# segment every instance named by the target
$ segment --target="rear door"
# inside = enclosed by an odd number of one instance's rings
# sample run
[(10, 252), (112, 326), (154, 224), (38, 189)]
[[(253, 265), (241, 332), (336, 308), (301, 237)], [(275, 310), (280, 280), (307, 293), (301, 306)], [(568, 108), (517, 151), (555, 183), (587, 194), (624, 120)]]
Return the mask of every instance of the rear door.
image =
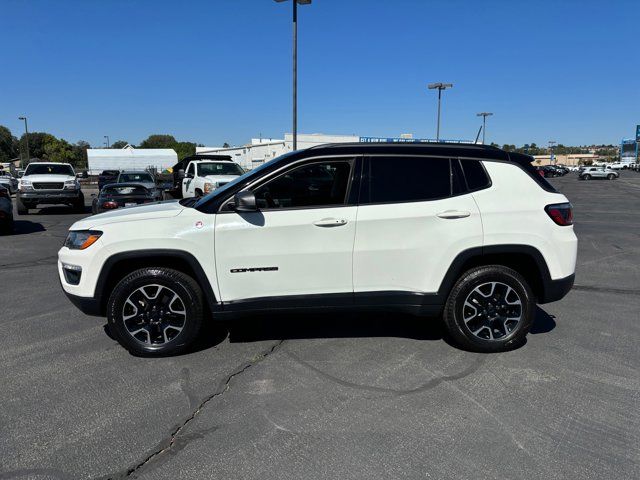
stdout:
[(482, 246), (482, 226), (479, 210), (464, 181), (458, 160), (438, 157), (404, 156), (371, 156), (365, 160), (354, 248), (354, 286), (355, 298), (367, 298), (366, 292), (385, 292), (391, 302), (394, 297), (410, 299), (416, 293), (437, 292), (444, 275), (455, 257), (466, 248)]
[(357, 208), (352, 194), (357, 159), (332, 157), (308, 160), (292, 165), (249, 189), (255, 192), (259, 212), (238, 213), (225, 206), (216, 216), (215, 235), (216, 266), (222, 302), (252, 301), (297, 301), (302, 305), (310, 305), (309, 295), (328, 295), (327, 301), (351, 302), (353, 293), (352, 256)]

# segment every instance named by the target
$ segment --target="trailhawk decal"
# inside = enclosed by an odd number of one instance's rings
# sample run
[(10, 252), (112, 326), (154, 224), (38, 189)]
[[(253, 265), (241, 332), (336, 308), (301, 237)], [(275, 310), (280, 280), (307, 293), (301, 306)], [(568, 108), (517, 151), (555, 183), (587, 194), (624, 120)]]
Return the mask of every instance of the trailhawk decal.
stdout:
[(233, 273), (238, 273), (257, 272), (278, 271), (278, 267), (250, 267), (248, 268), (241, 268), (231, 269), (230, 272)]

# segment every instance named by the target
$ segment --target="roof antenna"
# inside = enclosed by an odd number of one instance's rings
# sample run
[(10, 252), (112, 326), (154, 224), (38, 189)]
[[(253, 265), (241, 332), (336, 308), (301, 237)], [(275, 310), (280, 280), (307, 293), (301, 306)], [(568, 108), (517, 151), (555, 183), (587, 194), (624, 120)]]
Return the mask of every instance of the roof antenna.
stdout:
[(481, 126), (483, 125), (481, 125), (478, 131), (474, 144), (477, 144), (478, 142), (479, 137), (483, 127)]

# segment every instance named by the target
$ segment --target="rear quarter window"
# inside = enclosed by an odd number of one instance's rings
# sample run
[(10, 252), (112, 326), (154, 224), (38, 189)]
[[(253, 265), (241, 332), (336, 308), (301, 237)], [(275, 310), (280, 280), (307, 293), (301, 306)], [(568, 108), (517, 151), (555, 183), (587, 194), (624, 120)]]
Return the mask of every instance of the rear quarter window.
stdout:
[(460, 160), (465, 179), (467, 184), (468, 190), (473, 191), (489, 187), (491, 185), (491, 181), (481, 162), (477, 160)]

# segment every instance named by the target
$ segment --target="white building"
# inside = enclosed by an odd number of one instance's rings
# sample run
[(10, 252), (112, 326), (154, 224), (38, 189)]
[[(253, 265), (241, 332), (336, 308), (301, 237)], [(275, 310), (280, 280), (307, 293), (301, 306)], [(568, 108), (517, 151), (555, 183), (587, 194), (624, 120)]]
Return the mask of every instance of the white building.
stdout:
[[(226, 148), (218, 147), (196, 147), (196, 154), (214, 154), (229, 155), (246, 170), (252, 169), (270, 160), (293, 150), (293, 134), (287, 133), (283, 139), (252, 138), (250, 143), (242, 146)], [(329, 135), (317, 133), (315, 134), (298, 134), (297, 141), (297, 149), (304, 149), (319, 145), (331, 143), (395, 141), (400, 142), (426, 142), (435, 140), (421, 139), (414, 139), (411, 134), (404, 134), (397, 138), (362, 137), (357, 135)], [(459, 141), (464, 144), (473, 142)]]
[(92, 175), (98, 174), (104, 170), (142, 170), (151, 169), (161, 172), (173, 166), (178, 162), (177, 153), (172, 149), (135, 149), (129, 145), (122, 149), (87, 149), (88, 167), (88, 172)]

